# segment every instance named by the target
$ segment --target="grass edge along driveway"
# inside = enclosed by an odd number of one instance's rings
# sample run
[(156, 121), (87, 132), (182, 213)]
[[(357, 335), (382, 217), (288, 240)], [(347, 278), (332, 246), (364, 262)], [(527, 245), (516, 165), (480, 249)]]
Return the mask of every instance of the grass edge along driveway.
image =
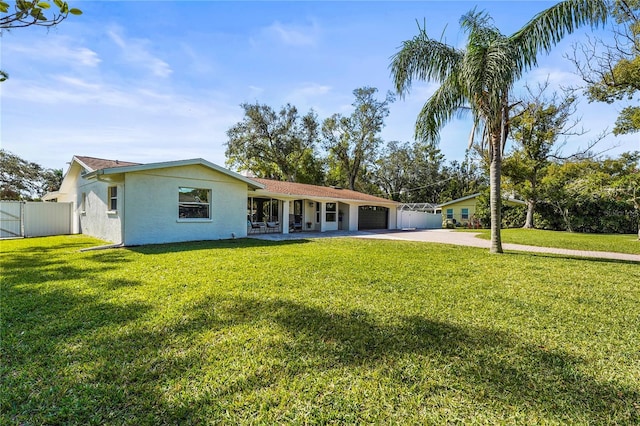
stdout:
[[(502, 229), (501, 234), (503, 243), (508, 243), (544, 247), (567, 249), (573, 250), (596, 251), (631, 254), (640, 254), (640, 242), (637, 237), (637, 234), (596, 234), (576, 233), (531, 229), (526, 229), (517, 228), (513, 229)], [(474, 232), (479, 233), (478, 238), (489, 239), (489, 230), (461, 230), (461, 232)]]

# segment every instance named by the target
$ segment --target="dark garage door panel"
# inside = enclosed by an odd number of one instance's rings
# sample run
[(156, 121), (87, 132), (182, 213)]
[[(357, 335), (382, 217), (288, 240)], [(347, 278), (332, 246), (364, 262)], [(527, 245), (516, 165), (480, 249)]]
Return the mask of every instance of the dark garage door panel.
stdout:
[(376, 206), (361, 206), (359, 209), (358, 230), (375, 229), (387, 229), (388, 225), (388, 208)]

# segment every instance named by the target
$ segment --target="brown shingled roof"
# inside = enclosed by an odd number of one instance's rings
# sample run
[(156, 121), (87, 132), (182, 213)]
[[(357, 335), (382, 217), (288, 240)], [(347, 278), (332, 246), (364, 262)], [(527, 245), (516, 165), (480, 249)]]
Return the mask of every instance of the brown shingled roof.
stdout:
[(139, 165), (140, 163), (129, 162), (117, 160), (111, 160), (85, 156), (74, 156), (75, 160), (76, 159), (84, 165), (90, 168), (89, 172), (108, 168)]
[(395, 203), (394, 201), (378, 197), (347, 189), (342, 189), (306, 184), (280, 181), (258, 178), (250, 178), (266, 186), (264, 189), (256, 192), (266, 191), (274, 194), (291, 195), (313, 198), (313, 197), (339, 199), (354, 200), (359, 201), (381, 203)]

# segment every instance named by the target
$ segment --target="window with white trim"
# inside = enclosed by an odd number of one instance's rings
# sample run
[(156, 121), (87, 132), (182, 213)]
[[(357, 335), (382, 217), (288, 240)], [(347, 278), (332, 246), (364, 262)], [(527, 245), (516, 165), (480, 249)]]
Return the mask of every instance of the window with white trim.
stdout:
[(117, 211), (118, 201), (117, 192), (117, 186), (109, 186), (108, 189), (108, 202), (109, 210), (112, 211)]
[(178, 202), (179, 209), (178, 217), (181, 219), (211, 219), (211, 190), (202, 188), (179, 187)]
[(449, 219), (453, 219), (454, 217), (453, 210), (452, 208), (448, 208), (447, 210), (446, 208), (446, 218)]
[(462, 211), (461, 218), (464, 220), (468, 220), (469, 218), (469, 209), (467, 208), (463, 208), (461, 209)]
[(325, 219), (326, 217), (326, 222), (336, 222), (337, 214), (336, 215), (337, 209), (337, 203), (326, 203), (326, 214)]

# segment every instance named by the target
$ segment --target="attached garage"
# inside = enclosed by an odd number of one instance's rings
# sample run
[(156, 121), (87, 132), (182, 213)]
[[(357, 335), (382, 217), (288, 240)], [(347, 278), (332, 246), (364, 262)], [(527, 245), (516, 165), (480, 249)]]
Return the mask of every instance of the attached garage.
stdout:
[(388, 229), (389, 208), (380, 206), (360, 206), (359, 209), (358, 230), (383, 229)]

